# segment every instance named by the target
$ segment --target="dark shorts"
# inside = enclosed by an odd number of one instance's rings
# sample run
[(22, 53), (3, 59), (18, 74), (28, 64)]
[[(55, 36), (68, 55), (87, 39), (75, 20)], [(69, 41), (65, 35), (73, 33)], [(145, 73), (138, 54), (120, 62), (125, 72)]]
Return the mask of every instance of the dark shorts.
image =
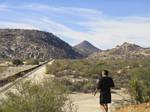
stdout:
[(106, 104), (111, 103), (111, 93), (109, 92), (101, 92), (100, 95), (100, 104)]

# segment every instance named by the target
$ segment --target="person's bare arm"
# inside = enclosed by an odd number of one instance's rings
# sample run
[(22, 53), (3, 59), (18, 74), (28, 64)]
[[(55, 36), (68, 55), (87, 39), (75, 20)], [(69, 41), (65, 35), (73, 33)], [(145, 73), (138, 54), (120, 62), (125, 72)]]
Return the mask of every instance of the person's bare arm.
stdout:
[(97, 88), (94, 92), (94, 97), (98, 91), (98, 90)]
[(98, 91), (99, 89), (100, 91), (100, 84), (101, 86), (100, 79), (99, 81), (96, 88), (94, 92), (94, 97)]

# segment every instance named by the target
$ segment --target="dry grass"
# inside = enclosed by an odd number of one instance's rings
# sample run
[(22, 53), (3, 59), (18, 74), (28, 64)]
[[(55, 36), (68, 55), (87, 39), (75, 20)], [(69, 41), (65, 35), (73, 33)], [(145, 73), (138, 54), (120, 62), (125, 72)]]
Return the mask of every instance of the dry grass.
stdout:
[(116, 112), (150, 112), (150, 103), (145, 103), (143, 104), (135, 105), (131, 105), (127, 107), (122, 108), (115, 111)]
[(17, 73), (31, 68), (35, 66), (31, 65), (23, 65), (21, 66), (16, 66), (4, 67), (0, 67), (0, 79), (2, 79), (15, 74)]
[(0, 74), (4, 72), (7, 68), (8, 67), (2, 66), (0, 66)]

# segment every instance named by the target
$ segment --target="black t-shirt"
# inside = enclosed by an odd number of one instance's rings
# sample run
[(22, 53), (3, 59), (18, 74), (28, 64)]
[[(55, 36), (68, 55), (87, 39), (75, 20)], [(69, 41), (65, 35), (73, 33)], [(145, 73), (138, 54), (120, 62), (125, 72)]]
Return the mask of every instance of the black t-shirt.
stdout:
[(105, 93), (110, 92), (110, 88), (114, 87), (114, 83), (112, 79), (113, 78), (107, 77), (102, 77), (99, 81), (97, 87), (98, 90), (99, 88), (100, 92), (107, 92)]

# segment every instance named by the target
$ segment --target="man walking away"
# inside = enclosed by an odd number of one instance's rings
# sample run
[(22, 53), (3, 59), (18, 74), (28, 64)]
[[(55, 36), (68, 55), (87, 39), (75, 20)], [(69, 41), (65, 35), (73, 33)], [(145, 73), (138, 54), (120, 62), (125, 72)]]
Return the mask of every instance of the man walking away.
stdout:
[(108, 103), (111, 103), (111, 88), (115, 87), (114, 86), (114, 83), (112, 79), (112, 78), (109, 77), (108, 74), (109, 76), (109, 71), (108, 70), (104, 70), (103, 72), (102, 70), (102, 76), (99, 80), (97, 87), (96, 91), (95, 89), (94, 97), (99, 89), (100, 93), (100, 101), (99, 99), (100, 103), (100, 106), (103, 111), (104, 112), (108, 112)]

